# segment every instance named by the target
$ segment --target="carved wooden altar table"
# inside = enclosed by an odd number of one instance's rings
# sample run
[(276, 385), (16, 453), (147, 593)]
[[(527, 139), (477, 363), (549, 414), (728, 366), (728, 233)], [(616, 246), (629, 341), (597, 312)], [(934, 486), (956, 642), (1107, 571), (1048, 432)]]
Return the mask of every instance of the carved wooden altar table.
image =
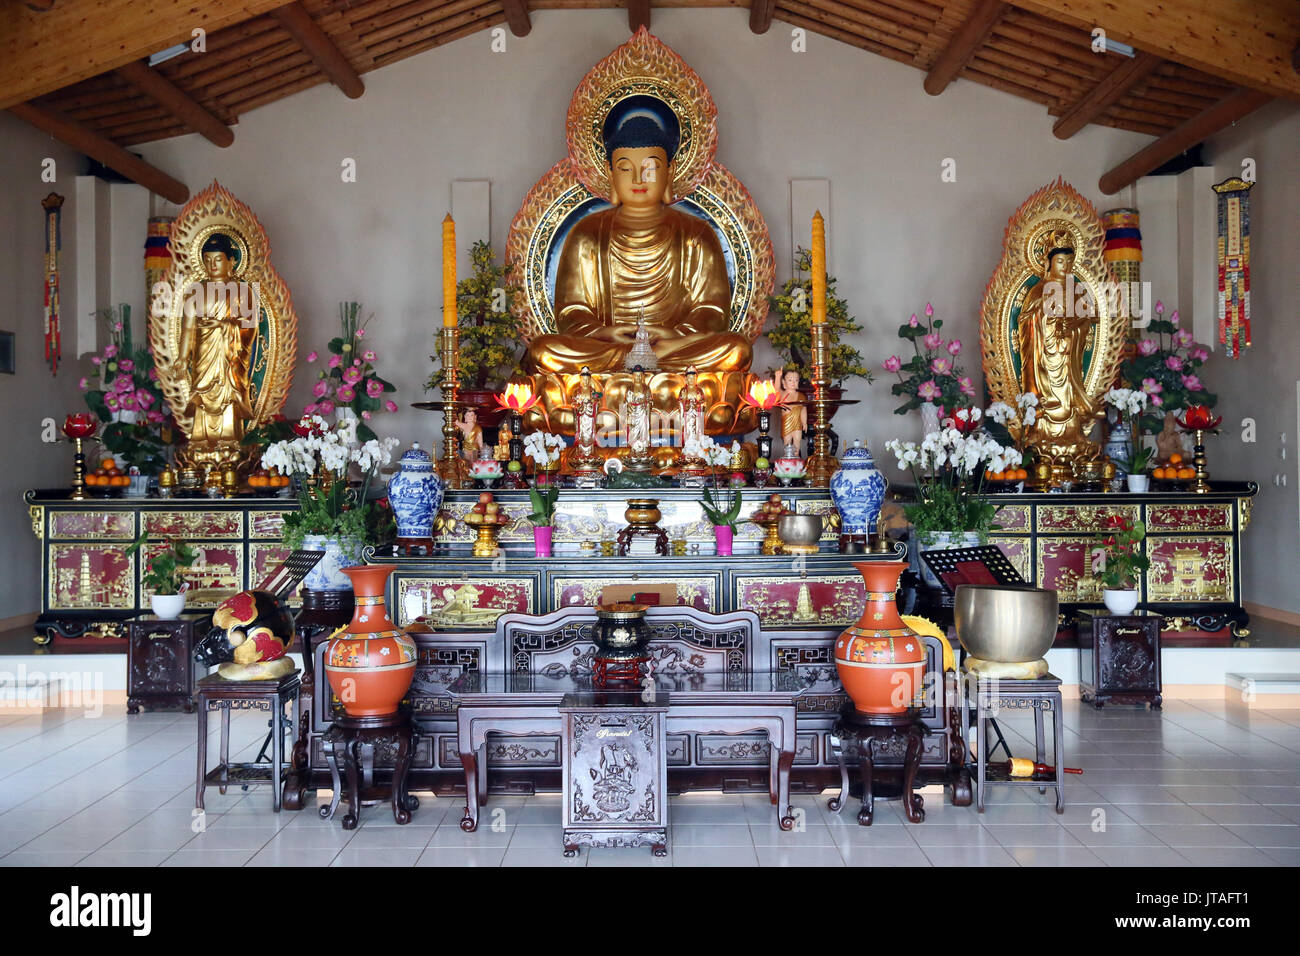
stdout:
[[(807, 683), (792, 672), (714, 672), (685, 675), (655, 675), (655, 693), (672, 699), (665, 720), (666, 733), (766, 733), (770, 741), (769, 794), (782, 830), (792, 830), (794, 823), (790, 801), (790, 774), (795, 758), (797, 705)], [(565, 695), (593, 693), (590, 677), (528, 673), (493, 675), (468, 671), (447, 689), (457, 702), (457, 743), (466, 779), (466, 808), (460, 827), (470, 833), (477, 828), (480, 810), (487, 797), (487, 746), (489, 734), (500, 733), (516, 736), (555, 735), (563, 730), (559, 708)]]

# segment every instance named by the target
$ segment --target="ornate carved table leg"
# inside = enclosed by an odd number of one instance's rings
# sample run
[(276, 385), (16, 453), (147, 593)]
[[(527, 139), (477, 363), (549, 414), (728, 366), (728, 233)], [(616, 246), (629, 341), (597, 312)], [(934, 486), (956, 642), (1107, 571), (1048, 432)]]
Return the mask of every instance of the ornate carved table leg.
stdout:
[(920, 765), (923, 748), (922, 727), (919, 723), (911, 726), (907, 732), (907, 745), (903, 773), (903, 803), (904, 811), (909, 822), (916, 824), (924, 821), (923, 797), (914, 793), (915, 781)]
[[(1038, 702), (1034, 702), (1035, 743), (1036, 747), (1036, 762), (1045, 763), (1044, 716), (1043, 708), (1037, 706)], [(1045, 794), (1047, 789), (1045, 784), (1038, 788), (1039, 794)], [(1054, 714), (1054, 724), (1059, 721), (1059, 714)]]
[(229, 756), (229, 745), (231, 710), (229, 701), (221, 701), (221, 724), (219, 754), (221, 770), (219, 792), (222, 796), (227, 793), (226, 782), (228, 778)]
[(1056, 791), (1056, 812), (1060, 814), (1064, 813), (1065, 807), (1064, 784), (1064, 767), (1065, 763), (1062, 718), (1062, 698), (1058, 691), (1052, 698), (1053, 708), (1054, 764), (1057, 768), (1055, 785)]
[(460, 753), (461, 760), (465, 770), (466, 786), (466, 805), (463, 817), (460, 823), (460, 828), (466, 832), (473, 832), (477, 829), (479, 808), (477, 755), (474, 749), (470, 748)]
[(310, 709), (302, 709), (297, 720), (297, 737), (291, 747), (288, 770), (283, 791), (282, 806), (289, 810), (302, 810), (306, 783), (310, 776), (310, 770), (308, 760), (308, 742), (310, 726)]
[(351, 830), (358, 826), (361, 801), (360, 771), (361, 755), (359, 751), (361, 744), (359, 736), (344, 741), (344, 761), (347, 778), (347, 784), (349, 808), (342, 820), (342, 829)]
[[(564, 857), (569, 858), (575, 857), (579, 852), (579, 847), (576, 845), (565, 844), (563, 852)], [(464, 830), (464, 821), (462, 821), (462, 827)]]
[(392, 806), (395, 822), (401, 825), (409, 823), (411, 818), (410, 810), (407, 806), (406, 791), (406, 780), (411, 761), (413, 746), (412, 736), (409, 726), (405, 728), (398, 728), (395, 734), (396, 749), (392, 786)]
[(204, 792), (206, 787), (208, 730), (207, 721), (208, 712), (206, 699), (202, 699), (198, 717), (197, 759), (196, 808), (200, 810), (204, 810)]
[(847, 765), (843, 751), (843, 746), (840, 737), (833, 733), (828, 738), (832, 752), (837, 760), (840, 773), (840, 791), (838, 795), (829, 799), (827, 805), (830, 810), (837, 813), (841, 811), (848, 798), (849, 790), (849, 778)]
[[(793, 807), (790, 801), (790, 776), (795, 757), (794, 749), (782, 751), (778, 763), (778, 806), (784, 809), (784, 813), (779, 820), (779, 826), (782, 831), (791, 831), (796, 823), (793, 814)], [(789, 745), (792, 749), (795, 741), (789, 740)]]
[(863, 787), (862, 802), (858, 817), (859, 826), (871, 826), (874, 819), (873, 768), (875, 737), (868, 737), (861, 741), (859, 751), (859, 769)]
[(667, 856), (667, 845), (664, 843), (652, 844), (652, 852), (653, 856), (662, 858)]
[(340, 802), (342, 789), (341, 778), (338, 761), (337, 747), (341, 743), (337, 728), (332, 728), (322, 739), (322, 747), (328, 762), (331, 774), (332, 786), (331, 800), (329, 804), (320, 808), (320, 816), (324, 819), (332, 819)]

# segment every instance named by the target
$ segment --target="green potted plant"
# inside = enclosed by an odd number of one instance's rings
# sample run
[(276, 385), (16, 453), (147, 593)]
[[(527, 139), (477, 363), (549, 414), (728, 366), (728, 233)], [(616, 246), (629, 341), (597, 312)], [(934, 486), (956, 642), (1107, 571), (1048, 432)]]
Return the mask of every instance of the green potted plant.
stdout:
[(1138, 443), (1129, 457), (1116, 463), (1125, 473), (1125, 479), (1128, 490), (1134, 493), (1144, 493), (1148, 490), (1149, 478), (1147, 471), (1155, 452), (1151, 447)]
[[(162, 550), (156, 552), (146, 560), (140, 584), (151, 591), (150, 601), (154, 614), (162, 620), (173, 620), (178, 619), (184, 608), (189, 585), (184, 572), (198, 560), (198, 552), (187, 544), (178, 540), (168, 539)], [(148, 537), (147, 532), (143, 532), (126, 550), (126, 554), (131, 555), (140, 552)]]
[(1099, 537), (1091, 555), (1091, 570), (1103, 583), (1103, 600), (1108, 610), (1117, 615), (1131, 614), (1138, 603), (1138, 577), (1150, 567), (1149, 558), (1142, 552), (1141, 544), (1145, 536), (1145, 524), (1116, 514), (1107, 517), (1105, 532)]
[[(801, 247), (796, 250), (794, 275), (785, 282), (777, 294), (770, 296), (771, 306), (778, 316), (775, 326), (768, 334), (768, 340), (784, 360), (784, 369), (798, 372), (805, 384), (812, 381), (811, 308), (812, 304), (811, 251)], [(851, 378), (862, 378), (869, 384), (873, 379), (871, 371), (864, 365), (862, 355), (846, 341), (850, 335), (862, 331), (862, 326), (850, 315), (847, 302), (835, 294), (836, 278), (827, 275), (827, 321), (831, 341), (828, 377), (830, 398), (841, 398), (844, 383)]]
[(742, 496), (735, 490), (730, 490), (724, 495), (720, 488), (716, 499), (711, 489), (706, 484), (703, 497), (700, 503), (706, 517), (713, 526), (718, 556), (732, 556), (734, 536), (742, 504)]
[[(461, 342), (458, 350), (459, 398), (462, 404), (476, 410), (478, 423), (484, 427), (496, 427), (504, 413), (497, 407), (495, 396), (510, 381), (523, 374), (522, 361), (524, 350), (517, 321), (512, 313), (514, 298), (521, 290), (509, 280), (510, 263), (498, 264), (490, 243), (481, 239), (473, 243), (470, 254), (473, 274), (457, 283), (457, 311)], [(428, 390), (442, 387), (446, 376), (439, 355), (430, 357), (438, 366), (425, 385)]]
[(555, 483), (549, 483), (542, 487), (529, 487), (529, 494), (533, 510), (529, 517), (533, 527), (536, 557), (551, 557), (552, 551), (554, 526), (559, 488)]

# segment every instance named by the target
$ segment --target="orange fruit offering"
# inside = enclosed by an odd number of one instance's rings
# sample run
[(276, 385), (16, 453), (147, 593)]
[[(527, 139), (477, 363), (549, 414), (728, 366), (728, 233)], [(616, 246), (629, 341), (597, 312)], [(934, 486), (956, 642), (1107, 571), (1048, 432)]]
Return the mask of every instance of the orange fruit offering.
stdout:
[(1179, 453), (1174, 453), (1169, 456), (1169, 464), (1177, 465), (1183, 463), (1183, 456)]
[(109, 457), (102, 459), (100, 464), (102, 469), (106, 471), (116, 469), (116, 464), (115, 459)]
[(1160, 480), (1164, 480), (1166, 476), (1166, 471), (1164, 467), (1156, 467), (1152, 474), (1155, 479)]
[(1196, 473), (1194, 468), (1189, 466), (1187, 467), (1179, 468), (1177, 475), (1179, 479), (1189, 479), (1194, 478)]

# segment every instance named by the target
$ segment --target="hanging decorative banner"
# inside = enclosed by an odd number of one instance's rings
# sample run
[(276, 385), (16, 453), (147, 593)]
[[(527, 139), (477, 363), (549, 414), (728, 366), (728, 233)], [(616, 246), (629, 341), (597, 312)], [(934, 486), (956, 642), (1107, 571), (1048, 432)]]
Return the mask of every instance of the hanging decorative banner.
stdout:
[(1236, 359), (1251, 343), (1250, 316), (1250, 235), (1249, 192), (1255, 183), (1232, 177), (1212, 186), (1218, 197), (1218, 237), (1219, 341), (1224, 345), (1227, 356)]
[(44, 271), (44, 329), (45, 357), (51, 368), (52, 374), (56, 374), (61, 352), (59, 272), (59, 262), (61, 247), (61, 209), (66, 197), (51, 193), (41, 202), (46, 214)]
[(146, 284), (146, 299), (152, 301), (154, 288), (156, 284), (165, 280), (172, 261), (168, 245), (170, 240), (171, 228), (174, 217), (151, 217), (148, 221), (148, 227), (144, 257), (144, 268)]
[(1111, 270), (1117, 281), (1129, 283), (1140, 282), (1142, 251), (1139, 211), (1130, 207), (1105, 211), (1101, 215), (1105, 232), (1104, 260), (1111, 265)]

